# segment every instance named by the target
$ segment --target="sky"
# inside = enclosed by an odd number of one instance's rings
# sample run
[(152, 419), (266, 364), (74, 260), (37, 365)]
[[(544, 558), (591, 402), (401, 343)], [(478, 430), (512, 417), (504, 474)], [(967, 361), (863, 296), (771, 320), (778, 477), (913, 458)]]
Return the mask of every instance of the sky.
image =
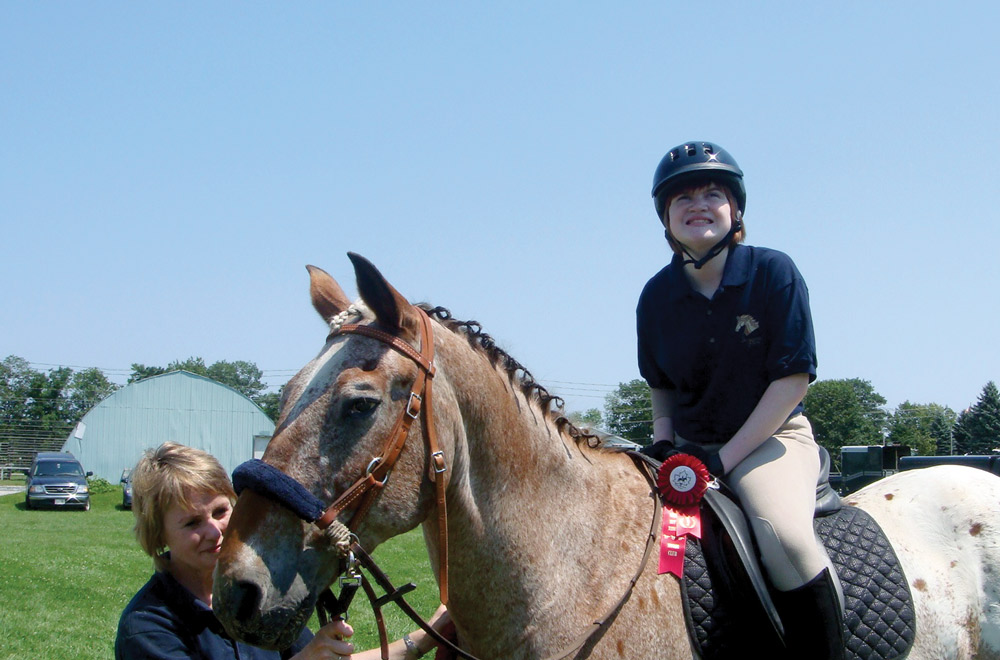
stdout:
[(134, 363), (162, 366), (185, 358), (255, 362), (275, 390), (315, 355), (325, 339), (325, 326), (309, 303), (306, 263), (322, 267), (355, 295), (349, 251), (366, 256), (409, 300), (448, 307), (456, 318), (475, 320), (572, 411), (600, 408), (616, 385), (637, 378), (634, 313), (639, 290), (671, 257), (649, 195), (653, 171), (666, 150), (688, 140), (710, 140), (730, 151), (745, 172), (747, 242), (788, 252), (808, 283), (817, 338), (820, 379), (868, 379), (890, 409), (903, 402), (943, 404), (959, 411), (975, 403), (986, 382), (1000, 380), (997, 285), (1000, 66), (1000, 4), (916, 2), (295, 2), (4, 2), (0, 6), (0, 356), (22, 356), (36, 369), (97, 367), (122, 384)]

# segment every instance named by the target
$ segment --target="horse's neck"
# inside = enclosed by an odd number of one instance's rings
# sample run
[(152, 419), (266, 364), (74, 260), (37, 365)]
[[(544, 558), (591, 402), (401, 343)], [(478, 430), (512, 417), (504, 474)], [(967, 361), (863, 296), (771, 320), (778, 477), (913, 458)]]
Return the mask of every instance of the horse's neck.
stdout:
[(558, 432), (537, 404), (529, 402), (499, 373), (491, 371), (450, 376), (460, 412), (466, 442), (458, 449), (449, 494), (450, 575), (452, 603), (479, 640), (492, 638), (509, 648), (511, 634), (528, 646), (536, 643), (531, 630), (579, 632), (621, 596), (640, 559), (652, 516), (648, 485), (627, 458), (594, 450)]

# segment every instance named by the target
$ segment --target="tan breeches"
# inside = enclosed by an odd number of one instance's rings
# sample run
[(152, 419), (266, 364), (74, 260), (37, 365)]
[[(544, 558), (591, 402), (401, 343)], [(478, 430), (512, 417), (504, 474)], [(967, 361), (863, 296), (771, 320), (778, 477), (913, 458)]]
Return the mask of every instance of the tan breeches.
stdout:
[[(833, 569), (826, 551), (815, 535), (813, 521), (820, 464), (818, 447), (813, 438), (811, 425), (805, 415), (796, 415), (790, 419), (775, 433), (730, 472), (723, 480), (739, 498), (753, 531), (761, 553), (761, 561), (773, 586), (780, 591), (787, 591), (803, 585), (815, 577), (826, 567)], [(722, 445), (704, 446), (709, 450), (716, 450)], [(678, 446), (685, 442), (678, 437)]]

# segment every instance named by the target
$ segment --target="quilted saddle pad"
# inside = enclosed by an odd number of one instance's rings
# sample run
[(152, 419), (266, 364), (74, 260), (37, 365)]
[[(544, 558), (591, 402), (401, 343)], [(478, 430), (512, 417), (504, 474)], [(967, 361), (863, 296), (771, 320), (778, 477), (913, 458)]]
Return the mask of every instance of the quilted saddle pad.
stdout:
[[(874, 519), (861, 509), (845, 506), (833, 514), (815, 520), (815, 526), (837, 570), (844, 591), (846, 608), (847, 646), (845, 657), (851, 660), (892, 660), (906, 657), (914, 639), (915, 619), (912, 600), (906, 578), (891, 545)], [(743, 657), (750, 647), (763, 657), (781, 657), (781, 645), (758, 600), (750, 593), (732, 588), (730, 577), (720, 577), (719, 557), (707, 557), (698, 539), (688, 539), (685, 557), (685, 612), (692, 639), (703, 660), (720, 660)], [(732, 573), (732, 566), (720, 570)]]

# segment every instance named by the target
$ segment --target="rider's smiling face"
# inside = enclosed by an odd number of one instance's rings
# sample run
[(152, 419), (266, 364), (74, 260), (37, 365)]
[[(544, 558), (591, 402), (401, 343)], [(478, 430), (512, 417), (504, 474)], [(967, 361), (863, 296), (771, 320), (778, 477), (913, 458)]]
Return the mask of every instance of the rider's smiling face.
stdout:
[(714, 183), (710, 183), (701, 186), (685, 189), (672, 196), (667, 206), (668, 229), (673, 238), (687, 247), (695, 255), (705, 254), (730, 231), (733, 221), (733, 206), (730, 197), (721, 185)]

